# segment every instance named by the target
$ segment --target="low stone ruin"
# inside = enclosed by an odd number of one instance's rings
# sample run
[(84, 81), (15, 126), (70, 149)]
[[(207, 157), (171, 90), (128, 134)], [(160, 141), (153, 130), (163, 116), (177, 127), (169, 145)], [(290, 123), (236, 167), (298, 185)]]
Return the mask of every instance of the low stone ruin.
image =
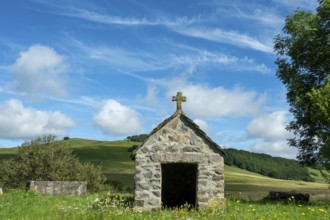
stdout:
[(76, 196), (85, 195), (87, 190), (87, 182), (73, 181), (31, 181), (29, 185), (29, 190), (34, 190), (39, 193), (43, 195), (72, 195)]

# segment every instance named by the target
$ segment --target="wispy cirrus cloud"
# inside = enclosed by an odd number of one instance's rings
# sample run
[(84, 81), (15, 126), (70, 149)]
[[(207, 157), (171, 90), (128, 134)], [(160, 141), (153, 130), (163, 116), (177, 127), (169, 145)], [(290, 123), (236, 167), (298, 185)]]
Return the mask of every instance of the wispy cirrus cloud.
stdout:
[[(87, 45), (80, 41), (74, 40), (73, 45), (81, 51), (84, 56), (105, 63), (115, 69), (125, 73), (147, 71), (154, 71), (182, 67), (185, 69), (192, 66), (197, 67), (209, 67), (213, 64), (213, 68), (229, 68), (235, 71), (252, 71), (264, 74), (268, 74), (272, 72), (272, 70), (262, 63), (258, 63), (253, 59), (246, 56), (242, 57), (238, 57), (215, 51), (211, 51), (204, 49), (195, 48), (190, 46), (168, 42), (165, 43), (166, 50), (162, 50), (161, 48), (151, 48), (147, 51), (138, 51), (131, 49), (108, 46), (99, 46)], [(195, 71), (194, 67), (191, 71)]]
[[(236, 31), (230, 31), (219, 28), (199, 28), (197, 25), (202, 22), (210, 20), (208, 17), (202, 18), (199, 16), (188, 18), (189, 17), (161, 18), (153, 18), (153, 19), (142, 17), (144, 18), (114, 16), (80, 8), (71, 8), (61, 13), (64, 15), (74, 17), (90, 21), (99, 23), (113, 25), (136, 26), (162, 26), (175, 32), (189, 37), (193, 37), (220, 43), (226, 43), (237, 46), (256, 50), (269, 53), (273, 52), (272, 46), (260, 41), (245, 34), (240, 33)], [(263, 22), (275, 22), (269, 17), (265, 17), (261, 11), (257, 11), (255, 15), (250, 15), (241, 11), (241, 16), (248, 17), (252, 19), (262, 19)], [(207, 25), (207, 22), (202, 24)]]
[(197, 19), (199, 18), (177, 17), (170, 19), (166, 18), (162, 18), (152, 19), (144, 17), (143, 18), (131, 17), (123, 17), (104, 14), (93, 11), (75, 7), (72, 7), (67, 10), (61, 13), (67, 16), (74, 17), (90, 21), (99, 23), (115, 25), (136, 26), (166, 26), (170, 27), (177, 26), (186, 25), (194, 23), (199, 20)]
[(263, 52), (269, 53), (273, 53), (273, 50), (272, 45), (269, 45), (251, 37), (249, 35), (238, 33), (240, 32), (234, 31), (228, 31), (218, 28), (210, 29), (212, 28), (207, 28), (187, 27), (183, 27), (185, 28), (180, 28), (176, 29), (177, 32), (186, 36), (198, 38), (219, 43), (228, 44), (244, 48), (247, 48), (257, 50)]
[(269, 74), (273, 71), (264, 64), (260, 64), (256, 63), (253, 59), (249, 58), (246, 56), (241, 58), (234, 56), (227, 55), (222, 53), (213, 52), (206, 50), (201, 50), (195, 49), (195, 53), (188, 53), (181, 55), (172, 55), (172, 63), (178, 65), (185, 65), (202, 66), (217, 65), (218, 67), (222, 67), (226, 68), (231, 69), (238, 72), (243, 71), (251, 71), (258, 72), (264, 74)]
[(132, 71), (136, 72), (143, 71), (147, 71), (163, 69), (168, 67), (166, 63), (162, 60), (158, 58), (155, 54), (150, 54), (151, 52), (131, 50), (124, 48), (112, 46), (102, 46), (88, 45), (75, 39), (71, 41), (73, 46), (81, 52), (81, 55), (86, 57), (89, 59), (95, 60), (106, 63), (106, 64), (111, 66), (111, 68), (117, 69), (123, 71)]
[(275, 31), (276, 30), (277, 30), (283, 26), (284, 22), (283, 16), (279, 15), (278, 12), (268, 9), (270, 8), (260, 7), (246, 7), (246, 5), (234, 5), (229, 8), (224, 8), (220, 7), (218, 8), (216, 13), (219, 14), (226, 15), (229, 17), (236, 19), (243, 19), (251, 21), (254, 25), (264, 25), (265, 28), (271, 29)]

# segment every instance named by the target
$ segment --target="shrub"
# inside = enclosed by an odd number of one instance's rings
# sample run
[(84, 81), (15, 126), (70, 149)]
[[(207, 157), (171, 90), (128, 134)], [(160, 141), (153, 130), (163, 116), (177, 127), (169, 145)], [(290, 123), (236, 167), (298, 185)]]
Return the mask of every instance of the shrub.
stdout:
[(94, 165), (90, 163), (81, 163), (74, 153), (69, 147), (68, 142), (58, 141), (55, 136), (51, 135), (39, 137), (23, 144), (19, 147), (17, 155), (10, 159), (4, 160), (0, 166), (0, 181), (4, 187), (17, 188), (24, 188), (28, 182), (32, 180), (55, 181), (87, 181), (88, 186), (88, 190), (93, 191), (99, 190), (102, 188), (105, 178), (102, 173), (100, 167)]

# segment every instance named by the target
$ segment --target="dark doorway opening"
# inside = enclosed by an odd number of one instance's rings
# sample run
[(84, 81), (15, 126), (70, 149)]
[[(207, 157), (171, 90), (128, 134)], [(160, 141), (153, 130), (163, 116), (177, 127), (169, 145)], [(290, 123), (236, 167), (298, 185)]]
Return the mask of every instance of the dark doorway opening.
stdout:
[(172, 208), (181, 206), (187, 204), (192, 208), (196, 206), (197, 177), (197, 164), (181, 163), (169, 163), (165, 164), (161, 164), (162, 174), (162, 190), (161, 194), (162, 198), (162, 203), (165, 208)]

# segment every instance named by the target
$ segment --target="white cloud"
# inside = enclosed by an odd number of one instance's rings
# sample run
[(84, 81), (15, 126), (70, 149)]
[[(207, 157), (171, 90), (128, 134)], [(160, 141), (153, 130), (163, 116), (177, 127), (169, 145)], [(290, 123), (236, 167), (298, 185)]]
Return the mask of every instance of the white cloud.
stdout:
[(279, 14), (278, 9), (268, 4), (266, 5), (261, 3), (261, 4), (256, 1), (247, 1), (231, 2), (219, 1), (215, 3), (216, 12), (213, 17), (215, 22), (221, 17), (226, 17), (230, 21), (235, 22), (239, 19), (245, 21), (245, 25), (251, 25), (253, 26), (258, 25), (261, 31), (272, 29), (277, 30), (283, 26), (284, 20), (283, 16)]
[(194, 48), (185, 48), (185, 49), (193, 50), (193, 53), (187, 53), (183, 55), (172, 55), (172, 62), (171, 60), (172, 65), (188, 65), (189, 69), (188, 69), (187, 73), (191, 73), (195, 70), (196, 66), (205, 66), (216, 65), (220, 67), (222, 66), (226, 68), (230, 69), (234, 71), (250, 71), (257, 72), (265, 74), (269, 74), (273, 71), (264, 64), (256, 64), (254, 60), (250, 58), (246, 57), (240, 58), (233, 56), (229, 56), (225, 54), (220, 53), (216, 53), (209, 51), (205, 50), (201, 50)]
[(291, 135), (285, 128), (288, 123), (289, 119), (288, 118), (288, 113), (285, 111), (278, 111), (272, 113), (268, 115), (262, 115), (256, 118), (255, 118), (248, 124), (247, 129), (247, 133), (251, 136), (255, 138), (261, 138), (265, 140), (271, 141), (278, 140), (284, 140), (290, 137)]
[(199, 84), (195, 84), (189, 83), (182, 79), (164, 79), (161, 83), (167, 90), (167, 95), (170, 97), (176, 94), (177, 91), (182, 91), (183, 95), (187, 96), (187, 101), (183, 105), (183, 111), (188, 113), (189, 115), (200, 118), (214, 118), (226, 116), (236, 116), (253, 115), (257, 113), (264, 101), (264, 97), (253, 91), (248, 91), (238, 87), (231, 90), (221, 87), (215, 87), (213, 88)]
[(105, 134), (119, 136), (119, 135), (136, 134), (141, 133), (143, 130), (138, 113), (129, 107), (125, 106), (114, 100), (106, 100), (100, 110), (94, 117), (94, 122), (98, 127), (102, 129)]
[(19, 100), (13, 99), (1, 104), (0, 105), (0, 137), (9, 139), (20, 138), (24, 139), (27, 138), (32, 138), (43, 135), (51, 134), (59, 136), (63, 136), (67, 135), (67, 130), (75, 125), (74, 121), (60, 112), (58, 111), (54, 111), (48, 112), (44, 111), (40, 111), (32, 108), (24, 107), (22, 103)]
[(115, 47), (109, 46), (90, 46), (83, 43), (77, 40), (72, 41), (74, 47), (75, 47), (81, 51), (83, 55), (87, 57), (90, 62), (90, 59), (99, 61), (109, 65), (111, 68), (122, 72), (131, 71), (135, 72), (140, 71), (147, 71), (164, 69), (166, 65), (163, 61), (155, 58), (159, 56), (150, 55), (149, 52), (143, 51), (135, 51), (132, 49), (128, 50), (124, 48)]
[(33, 98), (43, 98), (47, 95), (53, 95), (62, 97), (66, 95), (66, 91), (64, 86), (66, 69), (66, 65), (64, 61), (64, 57), (51, 48), (46, 46), (40, 45), (33, 45), (26, 51), (21, 52), (15, 63), (10, 67), (10, 71), (14, 77), (15, 83), (13, 87), (18, 92), (22, 92), (28, 95)]
[(252, 147), (250, 147), (250, 150), (255, 152), (269, 154), (273, 156), (277, 156), (291, 159), (295, 159), (298, 152), (299, 151), (295, 148), (288, 146), (287, 141), (274, 141), (272, 142), (264, 142), (256, 144)]
[(179, 17), (172, 19), (149, 19), (145, 18), (127, 17), (114, 16), (106, 14), (102, 14), (97, 12), (80, 8), (75, 8), (73, 7), (63, 13), (64, 15), (78, 18), (94, 22), (112, 25), (135, 26), (172, 26), (185, 25), (193, 23), (199, 20), (196, 18), (192, 18), (190, 19), (186, 17)]
[(158, 90), (156, 86), (151, 84), (149, 85), (148, 85), (147, 89), (147, 93), (143, 101), (144, 104), (148, 106), (155, 106), (157, 103), (157, 96), (159, 91)]
[(262, 42), (247, 35), (233, 31), (229, 31), (223, 30), (219, 28), (214, 29), (204, 28), (194, 28), (181, 27), (174, 30), (179, 33), (187, 36), (199, 38), (211, 41), (220, 43), (224, 43), (245, 48), (248, 48), (268, 53), (273, 53), (273, 49), (272, 45), (266, 45), (268, 44)]
[(111, 16), (83, 9), (77, 8), (72, 8), (70, 12), (65, 13), (65, 15), (75, 17), (99, 23), (109, 24), (126, 25), (134, 26), (137, 25), (156, 25), (157, 23), (148, 20), (144, 18), (140, 19), (134, 18), (124, 18), (115, 16)]
[(256, 143), (251, 145), (250, 150), (257, 152), (262, 153), (270, 154), (274, 156), (279, 156), (289, 158), (295, 158), (297, 154), (297, 149), (289, 146), (287, 140), (289, 138), (293, 135), (288, 131), (285, 128), (289, 121), (289, 116), (288, 112), (284, 111), (278, 111), (267, 115), (262, 115), (255, 118), (251, 120), (246, 129), (248, 136), (257, 140)]
[(207, 122), (201, 119), (197, 119), (193, 120), (205, 133), (209, 133), (211, 129), (210, 128), (210, 127), (207, 123)]

